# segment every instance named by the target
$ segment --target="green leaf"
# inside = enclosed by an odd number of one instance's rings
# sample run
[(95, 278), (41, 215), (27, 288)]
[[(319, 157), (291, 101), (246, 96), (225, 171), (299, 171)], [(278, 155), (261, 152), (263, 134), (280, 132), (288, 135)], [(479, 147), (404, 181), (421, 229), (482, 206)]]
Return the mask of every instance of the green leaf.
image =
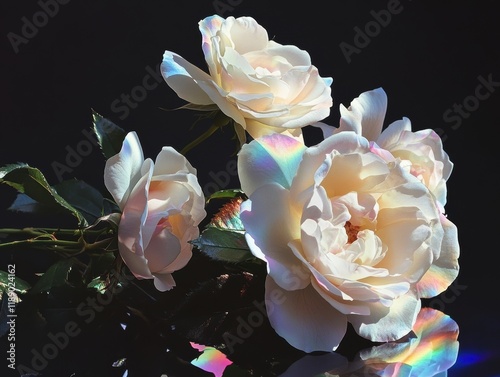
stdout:
[(120, 152), (123, 141), (127, 133), (126, 131), (111, 121), (105, 118), (93, 110), (92, 109), (93, 125), (93, 130), (96, 135), (103, 154), (106, 159), (111, 157)]
[(245, 262), (254, 258), (246, 242), (244, 233), (240, 231), (233, 231), (212, 227), (207, 227), (198, 238), (190, 242), (194, 245), (201, 251), (212, 259), (233, 263)]
[[(14, 188), (19, 192), (28, 196), (48, 209), (52, 209), (56, 211), (63, 209), (67, 211), (77, 218), (80, 226), (87, 226), (88, 224), (85, 219), (76, 208), (72, 206), (51, 187), (40, 170), (23, 163), (13, 164), (0, 168), (0, 182), (8, 185)], [(9, 208), (11, 210), (25, 210), (33, 207), (34, 204), (20, 198), (19, 201), (15, 201), (13, 207)]]
[(241, 198), (246, 199), (246, 195), (244, 193), (241, 189), (227, 189), (225, 190), (220, 190), (216, 192), (209, 196), (206, 200), (207, 203), (213, 199), (228, 199)]
[(90, 225), (93, 223), (99, 218), (104, 215), (104, 197), (99, 191), (90, 185), (83, 181), (74, 179), (64, 181), (54, 186), (56, 190), (62, 197), (82, 214)]
[(74, 258), (70, 258), (64, 259), (58, 261), (51, 266), (47, 270), (40, 278), (37, 282), (29, 291), (29, 293), (39, 293), (48, 292), (54, 287), (61, 286), (67, 284), (68, 280), (68, 276), (75, 262)]
[(9, 292), (7, 291), (12, 290), (15, 292), (20, 294), (24, 294), (31, 288), (30, 284), (16, 276), (12, 274), (9, 274), (5, 271), (0, 270), (0, 291)]

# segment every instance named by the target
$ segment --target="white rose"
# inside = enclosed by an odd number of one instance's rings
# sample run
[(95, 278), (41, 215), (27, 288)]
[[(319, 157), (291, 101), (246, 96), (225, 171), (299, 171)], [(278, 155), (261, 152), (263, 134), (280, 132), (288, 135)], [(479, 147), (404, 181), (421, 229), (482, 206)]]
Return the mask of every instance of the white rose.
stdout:
[(204, 207), (204, 196), (197, 180), (196, 171), (185, 158), (171, 147), (164, 147), (153, 162), (150, 158), (144, 159), (142, 147), (135, 132), (129, 132), (126, 137), (120, 152), (107, 160), (104, 173), (104, 183), (122, 211), (118, 232), (118, 243), (120, 255), (133, 274), (140, 279), (154, 279), (155, 287), (161, 291), (169, 290), (176, 285), (171, 273), (185, 267), (192, 255), (192, 245), (188, 242), (199, 236), (198, 225), (206, 215)]
[(229, 17), (225, 19), (215, 15), (199, 21), (199, 28), (202, 35), (202, 46), (209, 73), (208, 74), (188, 62), (176, 53), (167, 50), (164, 54), (161, 71), (168, 85), (183, 99), (193, 104), (202, 105), (215, 105), (254, 138), (274, 132), (285, 133), (301, 138), (301, 127), (313, 124), (329, 115), (332, 104), (331, 87), (332, 79), (319, 77), (318, 69), (311, 64), (310, 54), (292, 45), (282, 45), (268, 38), (267, 31), (251, 17)]
[[(371, 340), (384, 342), (399, 339), (411, 330), (421, 306), (421, 297), (430, 297), (450, 285), (456, 275), (447, 274), (448, 269), (441, 269), (441, 264), (452, 265), (457, 270), (458, 242), (456, 228), (451, 222), (443, 223), (434, 197), (424, 184), (410, 173), (399, 160), (387, 161), (372, 151), (369, 140), (353, 132), (341, 132), (326, 139), (316, 146), (308, 148), (294, 139), (278, 134), (266, 136), (243, 146), (238, 158), (238, 170), (242, 188), (249, 198), (241, 206), (241, 219), (245, 228), (247, 241), (253, 254), (267, 262), (268, 273), (265, 290), (269, 320), (274, 329), (293, 346), (306, 352), (335, 350), (345, 334), (348, 321), (361, 336)], [(434, 267), (439, 276), (427, 274)]]
[[(411, 131), (411, 124), (409, 119), (405, 117), (390, 124), (383, 130), (383, 125), (387, 108), (387, 96), (382, 87), (363, 93), (351, 102), (349, 109), (340, 104), (341, 119), (339, 128), (333, 132), (353, 131), (363, 136), (372, 142), (372, 150), (389, 162), (396, 158), (401, 160), (403, 165), (429, 189), (434, 196), (441, 213), (440, 219), (444, 228), (452, 226), (445, 215), (445, 209), (447, 194), (447, 183), (453, 168), (453, 164), (444, 149), (439, 135), (431, 129), (426, 129), (415, 132)], [(456, 279), (458, 272), (458, 251), (452, 255), (440, 254), (441, 261), (436, 261), (418, 287), (423, 297), (432, 297), (446, 289), (448, 281)], [(433, 276), (439, 276), (447, 273), (448, 278), (443, 280), (438, 279), (431, 283)], [(455, 252), (455, 248), (448, 249)], [(455, 237), (449, 242), (454, 242)]]

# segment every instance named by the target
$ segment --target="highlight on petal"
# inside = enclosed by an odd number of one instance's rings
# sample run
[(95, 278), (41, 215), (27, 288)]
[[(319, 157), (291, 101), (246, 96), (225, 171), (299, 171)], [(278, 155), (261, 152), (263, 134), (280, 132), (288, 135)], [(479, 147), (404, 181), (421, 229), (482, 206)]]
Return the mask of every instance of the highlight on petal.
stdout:
[(123, 142), (122, 147), (119, 153), (109, 158), (106, 162), (104, 172), (104, 182), (107, 189), (113, 197), (116, 202), (122, 210), (126, 201), (127, 201), (131, 191), (139, 180), (144, 159), (142, 148), (136, 132), (132, 131), (127, 134)]
[(177, 54), (169, 51), (165, 51), (162, 62), (160, 67), (161, 73), (166, 82), (176, 93), (179, 97), (191, 103), (201, 105), (209, 105), (215, 103), (199, 85), (200, 81), (210, 81), (212, 80), (210, 76), (197, 67), (193, 65)]
[(339, 127), (336, 132), (349, 131), (353, 131), (363, 136), (370, 141), (376, 141), (382, 131), (383, 124), (387, 109), (387, 96), (385, 92), (381, 87), (373, 90), (362, 93), (359, 97), (353, 100), (348, 108), (342, 105), (340, 106), (341, 118)]
[(290, 137), (277, 134), (273, 134), (254, 140), (243, 146), (238, 155), (238, 171), (241, 187), (247, 196), (251, 196), (253, 192), (257, 187), (270, 183), (277, 183), (285, 188), (289, 188), (295, 175), (305, 149), (305, 145)]

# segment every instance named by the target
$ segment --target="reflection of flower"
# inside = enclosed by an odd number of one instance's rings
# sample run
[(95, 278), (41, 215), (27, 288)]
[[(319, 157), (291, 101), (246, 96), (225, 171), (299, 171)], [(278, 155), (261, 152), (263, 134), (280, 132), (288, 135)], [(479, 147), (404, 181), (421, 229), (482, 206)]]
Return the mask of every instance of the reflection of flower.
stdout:
[(364, 366), (364, 370), (371, 370), (375, 375), (384, 376), (426, 376), (431, 377), (446, 371), (454, 365), (457, 359), (459, 346), (458, 338), (459, 330), (458, 325), (450, 317), (439, 311), (429, 308), (422, 308), (413, 327), (413, 334), (405, 342), (387, 343), (359, 352), (359, 360)]
[(360, 351), (350, 363), (346, 358), (334, 352), (320, 355), (307, 355), (290, 366), (280, 377), (301, 377), (305, 375), (328, 377), (364, 377), (368, 376), (395, 377), (430, 377), (440, 375), (452, 367), (457, 359), (459, 346), (458, 337), (459, 329), (455, 321), (443, 313), (429, 308), (423, 308), (419, 313), (411, 335), (400, 341), (387, 343)]
[(171, 273), (185, 266), (192, 256), (192, 245), (187, 242), (197, 237), (199, 233), (198, 226), (206, 214), (204, 208), (204, 197), (196, 177), (196, 171), (184, 157), (170, 147), (164, 147), (158, 155), (155, 162), (148, 158), (144, 160), (142, 148), (135, 132), (129, 132), (126, 137), (120, 153), (107, 159), (104, 176), (106, 186), (122, 211), (118, 234), (120, 255), (137, 278), (154, 279), (155, 286), (162, 291), (171, 289), (175, 284)]
[(312, 65), (309, 54), (295, 46), (279, 44), (269, 39), (267, 31), (251, 17), (229, 17), (225, 20), (219, 16), (210, 16), (199, 22), (199, 26), (203, 39), (202, 47), (209, 70), (208, 74), (184, 60), (181, 56), (169, 51), (165, 52), (161, 69), (166, 82), (183, 99), (195, 105), (216, 105), (224, 113), (255, 138), (264, 134), (289, 131), (295, 136), (301, 136), (300, 128), (314, 123), (328, 116), (332, 102), (330, 85), (333, 79), (320, 77), (317, 68)]
[[(271, 323), (277, 332), (295, 347), (308, 352), (320, 350), (329, 351), (337, 348), (344, 335), (349, 321), (361, 336), (374, 341), (391, 341), (401, 338), (411, 330), (421, 306), (422, 293), (419, 283), (436, 261), (443, 263), (457, 254), (454, 228), (443, 227), (440, 219), (441, 213), (431, 192), (398, 159), (388, 162), (373, 151), (367, 139), (353, 132), (341, 132), (326, 139), (316, 146), (308, 148), (291, 138), (281, 135), (263, 137), (244, 146), (239, 155), (238, 169), (243, 190), (250, 198), (241, 205), (241, 218), (247, 233), (247, 240), (253, 254), (267, 262), (266, 297), (281, 289), (287, 299), (268, 314)], [(439, 291), (453, 282), (448, 274), (441, 277)]]

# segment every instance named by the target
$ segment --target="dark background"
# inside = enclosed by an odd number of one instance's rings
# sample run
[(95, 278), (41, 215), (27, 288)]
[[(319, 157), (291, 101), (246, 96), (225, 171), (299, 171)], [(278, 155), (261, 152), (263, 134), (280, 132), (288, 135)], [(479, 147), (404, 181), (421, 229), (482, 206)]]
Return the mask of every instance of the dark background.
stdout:
[[(414, 130), (432, 128), (442, 136), (444, 147), (456, 166), (448, 183), (447, 217), (458, 226), (461, 247), (460, 274), (450, 291), (429, 304), (451, 316), (460, 326), (460, 349), (458, 362), (449, 372), (449, 376), (500, 377), (500, 327), (497, 307), (500, 296), (498, 286), (498, 165), (497, 130), (500, 125), (500, 59), (498, 17), (494, 1), (340, 1), (327, 3), (316, 0), (302, 2), (250, 0), (190, 1), (119, 1), (73, 0), (60, 5), (49, 17), (40, 16), (41, 4), (34, 1), (3, 1), (0, 6), (0, 165), (17, 162), (25, 162), (40, 169), (52, 184), (75, 176), (103, 191), (103, 158), (97, 147), (82, 150), (85, 156), (76, 157), (67, 171), (55, 171), (54, 166), (68, 165), (68, 155), (87, 139), (84, 132), (91, 127), (91, 108), (128, 131), (137, 131), (146, 155), (154, 158), (163, 145), (170, 145), (179, 150), (203, 131), (203, 124), (191, 130), (195, 114), (186, 110), (164, 111), (184, 104), (167, 85), (153, 77), (165, 49), (173, 51), (205, 70), (197, 21), (215, 13), (224, 16), (253, 16), (278, 43), (295, 45), (307, 51), (323, 77), (333, 77), (332, 94), (335, 101), (327, 123), (338, 123), (340, 103), (346, 106), (363, 91), (383, 86), (388, 96), (387, 124), (405, 116), (411, 120)], [(197, 169), (202, 187), (223, 186), (213, 177), (225, 171), (227, 160), (233, 158), (234, 144), (230, 130), (217, 133), (187, 157)], [(391, 6), (398, 8), (387, 25), (379, 28), (364, 46), (355, 43), (356, 28), (365, 29), (374, 19), (373, 14)], [(14, 226), (26, 220), (5, 210), (16, 195), (10, 187), (0, 186), (0, 227)], [(42, 26), (23, 34), (23, 25), (34, 18)], [(15, 47), (9, 38), (9, 32), (27, 38)], [(346, 59), (341, 44), (360, 48)], [(134, 105), (123, 107), (122, 96), (135, 94)], [(483, 85), (482, 78), (493, 83), (488, 91), (477, 87)], [(234, 174), (226, 187), (238, 187)], [(141, 89), (148, 74), (150, 90)], [(313, 138), (319, 135), (312, 130), (305, 130)], [(0, 256), (1, 264), (8, 264), (8, 258)], [(453, 113), (458, 107), (463, 107), (462, 113)]]

